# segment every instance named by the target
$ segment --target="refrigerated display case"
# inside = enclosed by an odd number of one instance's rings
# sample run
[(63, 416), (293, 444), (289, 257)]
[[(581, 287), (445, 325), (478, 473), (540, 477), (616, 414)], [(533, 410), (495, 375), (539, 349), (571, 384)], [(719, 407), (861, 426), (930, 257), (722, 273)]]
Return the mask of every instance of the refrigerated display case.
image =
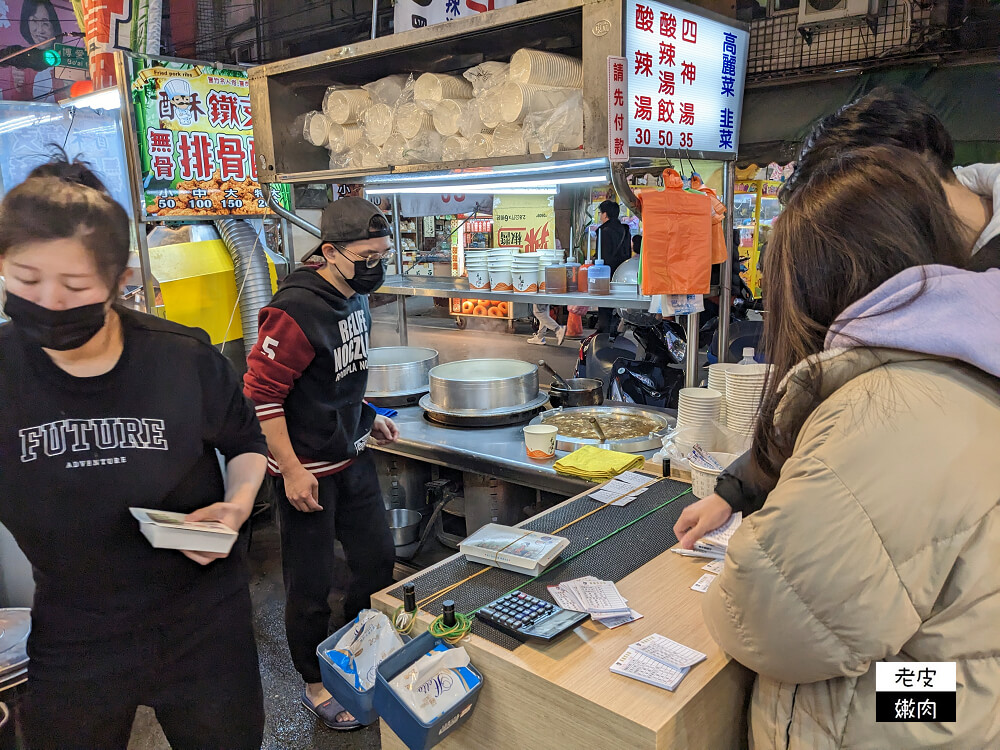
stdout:
[(761, 252), (767, 240), (771, 225), (780, 212), (781, 207), (777, 197), (782, 183), (777, 181), (756, 180), (736, 182), (734, 198), (734, 226), (740, 233), (739, 250), (741, 269), (740, 275), (751, 290), (755, 299), (759, 299), (762, 294)]

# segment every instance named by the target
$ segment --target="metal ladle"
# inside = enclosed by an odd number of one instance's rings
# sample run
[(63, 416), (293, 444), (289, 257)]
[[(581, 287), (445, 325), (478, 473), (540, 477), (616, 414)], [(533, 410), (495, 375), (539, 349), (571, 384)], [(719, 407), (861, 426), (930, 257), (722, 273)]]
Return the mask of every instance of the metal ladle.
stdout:
[(607, 438), (603, 430), (600, 425), (599, 421), (596, 417), (592, 416), (588, 418), (590, 422), (596, 431), (599, 437), (602, 445), (607, 442)]
[(561, 388), (568, 391), (573, 390), (568, 384), (563, 377), (558, 374), (552, 367), (543, 360), (538, 360), (538, 366), (542, 368), (550, 374)]

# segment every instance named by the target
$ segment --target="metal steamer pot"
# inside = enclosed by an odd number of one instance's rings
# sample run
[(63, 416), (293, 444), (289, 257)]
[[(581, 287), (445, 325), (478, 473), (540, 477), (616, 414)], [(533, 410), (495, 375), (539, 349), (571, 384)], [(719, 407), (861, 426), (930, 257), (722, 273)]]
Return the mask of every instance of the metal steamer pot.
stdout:
[(587, 378), (571, 378), (564, 381), (568, 388), (563, 387), (553, 380), (548, 391), (550, 404), (555, 408), (564, 407), (598, 406), (604, 403), (603, 384), (602, 380)]
[(432, 368), (429, 373), (429, 401), (436, 407), (447, 412), (486, 412), (524, 407), (538, 400), (539, 394), (538, 366), (520, 360), (508, 359), (471, 359), (446, 363)]
[(438, 352), (430, 348), (399, 346), (374, 348), (369, 350), (368, 361), (368, 381), (366, 396), (374, 400), (393, 401), (393, 405), (406, 405), (417, 402), (420, 396), (429, 390), (429, 373), (438, 363)]

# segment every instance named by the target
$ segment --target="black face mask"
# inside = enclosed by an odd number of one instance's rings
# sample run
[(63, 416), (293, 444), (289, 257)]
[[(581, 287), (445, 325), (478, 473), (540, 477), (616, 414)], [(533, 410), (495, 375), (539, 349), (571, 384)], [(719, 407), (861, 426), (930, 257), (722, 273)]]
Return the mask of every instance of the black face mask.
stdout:
[(368, 267), (365, 261), (354, 261), (354, 276), (350, 279), (344, 279), (350, 288), (358, 294), (365, 295), (369, 294), (382, 286), (385, 278), (385, 263), (381, 262), (372, 268)]
[(91, 340), (104, 326), (106, 319), (106, 310), (104, 302), (87, 305), (61, 310), (51, 310), (8, 292), (5, 311), (18, 331), (30, 342), (41, 347), (58, 351), (64, 351), (79, 348)]

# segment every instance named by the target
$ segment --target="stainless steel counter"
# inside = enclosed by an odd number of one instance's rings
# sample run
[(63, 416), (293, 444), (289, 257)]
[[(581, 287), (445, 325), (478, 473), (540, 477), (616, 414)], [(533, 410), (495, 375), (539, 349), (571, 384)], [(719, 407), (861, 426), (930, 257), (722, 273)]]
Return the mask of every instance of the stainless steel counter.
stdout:
[[(425, 420), (423, 410), (418, 406), (398, 408), (398, 415), (393, 418), (400, 430), (400, 438), (396, 443), (374, 449), (465, 471), (487, 474), (512, 483), (567, 496), (577, 494), (594, 485), (584, 480), (558, 475), (553, 468), (554, 461), (567, 454), (558, 450), (555, 458), (541, 461), (528, 458), (524, 449), (522, 425), (487, 428), (456, 428), (439, 425)], [(651, 457), (655, 451), (649, 451), (642, 454), (646, 458)]]

